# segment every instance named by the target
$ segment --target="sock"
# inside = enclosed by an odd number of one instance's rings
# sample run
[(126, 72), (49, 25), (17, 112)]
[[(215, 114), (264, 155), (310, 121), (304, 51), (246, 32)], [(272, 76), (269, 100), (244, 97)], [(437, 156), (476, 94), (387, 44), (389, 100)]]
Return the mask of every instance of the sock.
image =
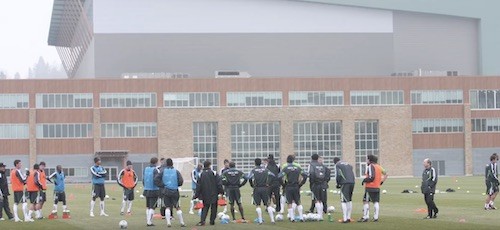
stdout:
[(490, 206), (494, 206), (494, 201), (490, 201), (489, 204)]
[[(53, 211), (55, 213), (57, 213), (57, 204), (54, 204), (53, 207), (54, 208)], [(64, 207), (64, 206), (63, 205), (63, 207)], [(63, 209), (64, 211), (64, 208)]]
[(177, 210), (177, 215), (179, 219), (179, 222), (182, 224), (180, 225), (185, 225), (182, 214), (182, 210)]
[(345, 222), (348, 218), (348, 213), (347, 215), (348, 211), (348, 207), (347, 207), (348, 205), (344, 202), (341, 203), (343, 214), (343, 219)]
[(40, 218), (41, 217), (41, 213), (40, 210), (36, 210), (35, 213), (35, 218)]
[(300, 220), (304, 220), (303, 215), (303, 206), (302, 205), (298, 205), (297, 208), (299, 215)]
[(223, 212), (226, 213), (227, 211), (227, 206), (228, 205), (224, 206)]
[(167, 225), (171, 225), (171, 219), (170, 221), (171, 216), (171, 212), (169, 208), (166, 208), (165, 211), (165, 218), (167, 222)]
[[(63, 205), (63, 212), (67, 211), (67, 206), (65, 205)], [(57, 208), (56, 207), (56, 209), (57, 209)]]
[(284, 210), (286, 206), (286, 200), (285, 196), (281, 196), (280, 198), (281, 208), (280, 213), (283, 214), (284, 212)]
[(489, 203), (485, 203), (484, 207), (487, 208), (489, 207)]
[(347, 219), (351, 219), (352, 209), (352, 201), (349, 201), (347, 204)]
[(123, 213), (125, 209), (126, 203), (126, 201), (124, 200), (122, 200), (122, 203), (120, 212)]
[(262, 222), (262, 211), (260, 207), (257, 207), (256, 210), (258, 217), (258, 221), (261, 222)]
[(379, 202), (375, 202), (374, 205), (374, 219), (378, 219), (379, 217), (379, 210), (380, 212)]
[(152, 224), (150, 222), (149, 215), (150, 217), (150, 210), (148, 207), (146, 210), (146, 219), (147, 225), (148, 225)]
[(91, 200), (90, 205), (90, 213), (93, 213), (95, 204), (95, 201)]
[(30, 211), (29, 209), (28, 214), (29, 215), (25, 216), (25, 219), (30, 219), (32, 215), (33, 211), (31, 209)]
[(104, 201), (100, 201), (100, 207), (101, 213), (104, 213), (105, 208), (105, 204)]
[(13, 208), (14, 216), (16, 220), (19, 219), (18, 215), (17, 211), (18, 213), (18, 207), (15, 203), (13, 206)]
[(295, 215), (297, 208), (297, 207), (296, 203), (292, 203), (292, 213), (291, 217), (294, 219), (295, 219)]
[(230, 208), (230, 210), (233, 220), (235, 220), (235, 212), (234, 205), (231, 205)]
[(22, 206), (23, 215), (26, 219), (26, 217), (28, 214), (28, 204), (27, 203), (23, 203)]
[(288, 211), (288, 217), (289, 219), (294, 220), (294, 217), (293, 208), (289, 208)]
[(191, 200), (190, 203), (190, 207), (189, 212), (193, 212), (194, 204), (194, 200)]
[(315, 208), (317, 208), (317, 212), (319, 216), (319, 219), (322, 220), (323, 220), (323, 212), (324, 210), (323, 203), (320, 202), (316, 204), (318, 204), (318, 207)]
[(274, 223), (275, 222), (274, 217), (274, 212), (273, 208), (269, 206), (267, 209), (271, 220), (271, 223)]
[(369, 219), (369, 204), (367, 203), (366, 202), (363, 206), (363, 218), (365, 219)]
[(133, 202), (131, 201), (129, 201), (128, 208), (127, 212), (130, 213), (131, 213), (131, 210)]

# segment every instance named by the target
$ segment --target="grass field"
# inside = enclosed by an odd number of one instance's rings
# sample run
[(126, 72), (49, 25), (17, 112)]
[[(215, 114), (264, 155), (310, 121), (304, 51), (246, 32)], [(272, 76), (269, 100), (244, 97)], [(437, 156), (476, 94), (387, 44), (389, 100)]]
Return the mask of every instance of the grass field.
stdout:
[[(275, 225), (270, 225), (268, 216), (264, 213), (265, 224), (259, 226), (253, 223), (241, 224), (221, 224), (217, 222), (215, 226), (196, 227), (195, 225), (199, 220), (198, 215), (188, 215), (189, 203), (189, 198), (181, 198), (181, 202), (185, 220), (188, 226), (184, 229), (278, 229), (302, 229), (306, 228), (317, 229), (337, 228), (348, 229), (360, 229), (365, 228), (378, 229), (492, 229), (498, 226), (498, 219), (500, 211), (483, 211), (485, 185), (483, 177), (441, 177), (438, 184), (438, 189), (442, 191), (452, 187), (457, 192), (438, 194), (434, 198), (440, 210), (438, 219), (422, 220), (426, 213), (422, 213), (422, 209), (426, 208), (423, 196), (415, 186), (420, 184), (419, 179), (403, 179), (389, 178), (383, 186), (387, 193), (381, 195), (381, 208), (380, 221), (376, 223), (357, 223), (343, 224), (328, 221), (299, 223), (279, 222)], [(116, 184), (108, 184), (106, 189), (110, 199), (106, 200), (106, 212), (111, 216), (107, 217), (89, 217), (90, 185), (69, 185), (66, 192), (68, 199), (68, 206), (71, 211), (72, 219), (42, 220), (31, 223), (15, 223), (11, 221), (0, 221), (0, 229), (119, 229), (118, 224), (120, 220), (125, 219), (128, 223), (130, 229), (145, 229), (145, 200), (139, 198), (140, 193), (136, 193), (136, 199), (133, 206), (133, 216), (120, 216), (121, 190)], [(363, 189), (358, 183), (355, 188), (353, 200), (353, 218), (357, 219), (361, 217), (362, 209), (361, 201)], [(252, 220), (256, 217), (255, 208), (250, 205), (250, 187), (246, 185), (242, 192), (245, 208), (246, 220)], [(336, 211), (333, 215), (335, 220), (341, 218), (339, 195), (329, 193), (328, 204), (336, 206)], [(49, 187), (48, 200), (43, 211), (45, 217), (52, 211), (52, 187)], [(166, 229), (166, 221), (159, 219), (155, 219), (156, 226), (146, 229)], [(302, 199), (304, 210), (308, 210), (310, 203), (310, 197), (303, 195)], [(400, 193), (405, 189), (410, 189), (419, 192), (412, 194)], [(173, 228), (179, 228), (179, 222), (173, 221)], [(99, 214), (99, 207), (97, 201), (95, 214)], [(308, 190), (307, 183), (302, 190)]]

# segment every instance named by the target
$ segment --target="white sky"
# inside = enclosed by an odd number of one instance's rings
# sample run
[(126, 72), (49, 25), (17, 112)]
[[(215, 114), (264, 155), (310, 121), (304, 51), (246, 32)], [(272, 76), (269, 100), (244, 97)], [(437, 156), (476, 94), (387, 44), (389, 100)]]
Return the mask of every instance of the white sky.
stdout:
[(0, 70), (6, 72), (11, 79), (17, 71), (20, 73), (22, 78), (27, 78), (28, 74), (28, 69), (34, 65), (42, 55), (47, 63), (53, 64), (61, 62), (54, 46), (48, 46), (47, 42), (53, 4), (53, 0), (0, 0)]

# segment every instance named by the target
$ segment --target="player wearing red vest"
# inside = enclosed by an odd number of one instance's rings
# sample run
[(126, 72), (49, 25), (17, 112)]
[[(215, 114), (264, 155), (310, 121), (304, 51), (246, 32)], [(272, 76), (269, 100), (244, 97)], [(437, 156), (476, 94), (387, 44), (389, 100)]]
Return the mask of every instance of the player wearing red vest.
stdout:
[[(26, 183), (27, 175), (21, 172), (21, 170), (22, 164), (20, 160), (15, 160), (14, 163), (15, 168), (13, 168), (10, 172), (10, 177), (12, 189), (14, 193), (14, 203), (13, 207), (14, 217), (15, 222), (21, 222), (21, 220), (18, 215), (17, 212), (18, 208), (18, 204), (22, 202), (22, 208), (25, 219), (27, 219), (27, 205), (25, 197), (24, 187)], [(29, 171), (25, 171), (27, 172), (25, 173), (29, 175)]]
[(34, 164), (33, 168), (30, 172), (26, 180), (26, 189), (28, 193), (28, 197), (30, 201), (30, 205), (28, 213), (27, 218), (25, 216), (25, 221), (29, 222), (33, 222), (34, 221), (31, 217), (33, 213), (33, 212), (38, 213), (38, 204), (40, 200), (40, 192), (42, 188), (40, 181), (40, 177), (39, 164)]
[(377, 165), (378, 159), (375, 155), (367, 155), (367, 163), (366, 176), (362, 182), (365, 186), (365, 193), (363, 199), (364, 207), (363, 205), (363, 210), (364, 216), (357, 222), (367, 222), (369, 219), (369, 202), (373, 202), (374, 209), (374, 213), (373, 222), (377, 222), (379, 218), (379, 210), (380, 190), (380, 186), (383, 184), (387, 177), (386, 171), (378, 164)]
[(124, 216), (124, 210), (128, 203), (127, 215), (131, 214), (132, 203), (134, 199), (134, 188), (135, 188), (137, 184), (138, 178), (134, 170), (133, 171), (133, 166), (131, 161), (127, 161), (126, 163), (126, 167), (120, 171), (118, 178), (118, 184), (124, 189), (122, 205), (120, 214)]
[(44, 203), (46, 200), (47, 181), (47, 177), (45, 173), (45, 171), (46, 163), (42, 161), (39, 165), (39, 181), (41, 188), (39, 192), (39, 198), (35, 214), (35, 218), (39, 219), (43, 219), (42, 210)]

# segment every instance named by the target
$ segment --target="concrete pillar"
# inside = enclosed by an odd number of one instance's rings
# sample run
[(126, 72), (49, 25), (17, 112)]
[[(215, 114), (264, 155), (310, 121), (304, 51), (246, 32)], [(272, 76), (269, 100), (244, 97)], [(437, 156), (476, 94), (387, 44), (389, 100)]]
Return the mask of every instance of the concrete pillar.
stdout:
[(36, 128), (36, 109), (34, 108), (30, 108), (29, 111), (29, 165), (25, 165), (25, 167), (30, 168), (37, 162), (37, 149)]
[(101, 141), (100, 143), (101, 138), (101, 134), (100, 115), (100, 109), (98, 108), (94, 108), (93, 111), (93, 131), (94, 149), (94, 153), (101, 150)]
[(342, 122), (342, 155), (341, 159), (349, 163), (355, 168), (356, 161), (355, 154), (355, 120), (353, 119), (343, 119)]
[(218, 121), (217, 140), (217, 146), (218, 150), (217, 155), (217, 163), (218, 173), (224, 166), (223, 162), (225, 158), (226, 159), (230, 160), (232, 159), (231, 154), (231, 122), (226, 120), (220, 120)]
[[(287, 159), (288, 155), (293, 155), (294, 153), (293, 127), (293, 123), (294, 123), (292, 119), (282, 119), (280, 125), (280, 157), (280, 164), (285, 164)], [(306, 167), (303, 164), (302, 167)]]
[(473, 175), (473, 163), (472, 142), (472, 132), (471, 113), (470, 104), (464, 104), (464, 149), (465, 169), (465, 173), (468, 177), (469, 176)]

